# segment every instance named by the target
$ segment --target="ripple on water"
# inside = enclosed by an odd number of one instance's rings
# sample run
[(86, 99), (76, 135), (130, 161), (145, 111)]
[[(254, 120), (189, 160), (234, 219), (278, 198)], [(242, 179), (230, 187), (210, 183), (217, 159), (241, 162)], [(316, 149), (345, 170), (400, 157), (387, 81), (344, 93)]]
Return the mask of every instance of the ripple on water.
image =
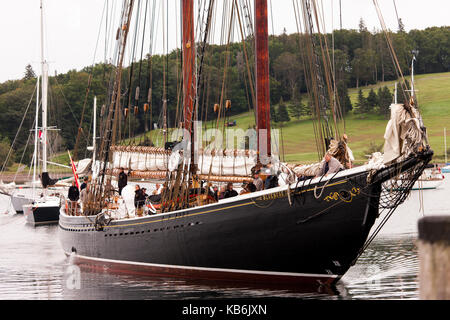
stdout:
[[(5, 197), (0, 195), (0, 299), (160, 299), (201, 299), (270, 297), (312, 299), (419, 299), (418, 280), (419, 264), (416, 245), (417, 233), (417, 221), (424, 215), (419, 210), (419, 193), (412, 193), (409, 199), (399, 207), (380, 233), (356, 263), (343, 278), (338, 285), (339, 295), (332, 295), (312, 293), (301, 293), (288, 290), (271, 290), (232, 286), (218, 287), (213, 284), (194, 285), (181, 280), (167, 279), (154, 279), (81, 270), (79, 288), (72, 289), (67, 284), (67, 271), (70, 266), (70, 258), (66, 258), (59, 244), (56, 226), (32, 228), (25, 225), (24, 215), (3, 214), (9, 203)], [(441, 188), (433, 192), (424, 192), (424, 205), (426, 214), (449, 214), (450, 199), (447, 195), (450, 188), (450, 173)]]

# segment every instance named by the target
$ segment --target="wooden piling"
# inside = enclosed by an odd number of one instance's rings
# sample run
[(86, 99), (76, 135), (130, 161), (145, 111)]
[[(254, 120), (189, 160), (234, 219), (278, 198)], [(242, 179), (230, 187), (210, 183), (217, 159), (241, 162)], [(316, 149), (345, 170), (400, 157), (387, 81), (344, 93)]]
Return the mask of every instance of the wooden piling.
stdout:
[(450, 216), (431, 216), (420, 219), (418, 224), (419, 234), (419, 239), (418, 243), (420, 266), (419, 278), (420, 294), (420, 299), (427, 300), (450, 300)]

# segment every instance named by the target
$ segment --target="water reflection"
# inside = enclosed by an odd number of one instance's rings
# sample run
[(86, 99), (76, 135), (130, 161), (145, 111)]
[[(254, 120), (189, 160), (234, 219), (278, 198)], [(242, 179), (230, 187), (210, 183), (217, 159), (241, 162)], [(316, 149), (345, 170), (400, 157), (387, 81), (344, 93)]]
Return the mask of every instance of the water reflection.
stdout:
[(350, 269), (348, 273), (344, 276), (339, 287), (344, 285), (346, 294), (343, 298), (360, 299), (418, 299), (418, 281), (417, 277), (419, 269), (419, 264), (417, 256), (417, 249), (414, 236), (408, 237), (387, 237), (376, 240), (372, 244), (360, 258), (355, 266)]
[(450, 188), (450, 179), (446, 179), (441, 189), (424, 191), (424, 212), (420, 211), (419, 192), (413, 192), (407, 202), (399, 208), (374, 241), (338, 284), (335, 292), (326, 291), (319, 293), (302, 292), (297, 289), (251, 287), (233, 284), (188, 282), (182, 280), (149, 278), (104, 272), (81, 269), (71, 263), (71, 258), (65, 256), (59, 244), (57, 234), (58, 230), (57, 226), (30, 227), (26, 225), (24, 215), (4, 214), (10, 202), (4, 196), (0, 196), (0, 299), (65, 299), (70, 300), (119, 299), (123, 300), (142, 299), (187, 299), (252, 298), (269, 297), (311, 299), (418, 299), (418, 277), (419, 265), (416, 246), (417, 232), (417, 222), (423, 215), (446, 214), (450, 203), (450, 197), (446, 196)]

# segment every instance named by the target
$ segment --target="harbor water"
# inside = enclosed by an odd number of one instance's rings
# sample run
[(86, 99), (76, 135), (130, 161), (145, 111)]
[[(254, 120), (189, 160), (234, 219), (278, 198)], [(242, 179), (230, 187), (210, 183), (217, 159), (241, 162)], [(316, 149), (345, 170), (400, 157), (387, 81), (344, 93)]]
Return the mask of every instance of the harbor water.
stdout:
[(71, 257), (66, 257), (61, 248), (58, 239), (58, 229), (57, 225), (33, 227), (26, 225), (24, 216), (14, 212), (6, 196), (0, 196), (0, 299), (5, 300), (96, 300), (115, 299), (126, 300), (161, 299), (165, 300), (184, 299), (270, 298), (279, 297), (306, 299), (419, 299), (419, 289), (418, 278), (419, 266), (417, 245), (417, 223), (420, 218), (427, 215), (450, 215), (450, 174), (447, 174), (443, 184), (436, 190), (413, 191), (407, 201), (401, 205), (357, 262), (337, 285), (336, 292), (306, 293), (296, 289), (240, 287), (231, 284), (191, 283), (181, 280), (149, 278), (122, 274), (112, 274), (107, 271), (81, 269), (71, 263)]

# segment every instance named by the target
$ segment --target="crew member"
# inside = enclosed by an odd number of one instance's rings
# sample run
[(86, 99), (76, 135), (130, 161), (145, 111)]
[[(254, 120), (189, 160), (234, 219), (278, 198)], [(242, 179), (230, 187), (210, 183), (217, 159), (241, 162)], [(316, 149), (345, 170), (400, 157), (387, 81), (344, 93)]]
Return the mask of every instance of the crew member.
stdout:
[(80, 193), (77, 186), (75, 181), (73, 181), (71, 186), (68, 191), (69, 207), (69, 211), (71, 215), (75, 215), (76, 214), (77, 202), (79, 199)]
[(227, 188), (225, 192), (224, 198), (228, 198), (233, 197), (238, 195), (237, 191), (233, 189), (233, 183), (229, 182), (227, 185)]
[(329, 174), (336, 173), (343, 169), (343, 167), (341, 163), (329, 153), (328, 153), (326, 154), (325, 154), (323, 162), (318, 176), (328, 175)]
[(259, 170), (254, 173), (253, 178), (254, 178), (253, 183), (255, 186), (256, 187), (256, 191), (261, 191), (263, 188), (263, 184), (264, 186), (263, 180), (259, 177), (260, 172)]
[(86, 188), (88, 181), (88, 177), (85, 177), (83, 180), (83, 182), (80, 187), (80, 192), (84, 189)]
[(121, 170), (119, 174), (118, 179), (119, 195), (121, 195), (121, 192), (123, 188), (127, 185), (127, 174), (124, 173), (124, 169), (123, 168), (119, 169)]

